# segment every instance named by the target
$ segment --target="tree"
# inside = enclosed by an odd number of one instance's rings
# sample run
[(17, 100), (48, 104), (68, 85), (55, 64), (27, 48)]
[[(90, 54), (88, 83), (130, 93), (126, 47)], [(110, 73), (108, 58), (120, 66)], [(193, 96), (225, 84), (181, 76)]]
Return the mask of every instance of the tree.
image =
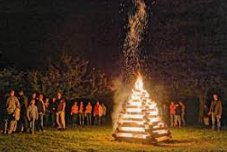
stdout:
[(74, 98), (78, 98), (91, 97), (89, 98), (98, 97), (101, 95), (106, 95), (109, 90), (108, 87), (108, 83), (107, 78), (104, 73), (90, 68), (88, 62), (78, 57), (72, 58), (74, 57), (64, 54), (51, 61), (50, 60), (47, 70), (43, 72), (37, 71), (29, 73), (29, 81), (31, 85), (32, 90), (38, 91), (46, 94), (54, 96), (57, 90), (61, 90), (67, 98), (71, 99)]
[(151, 16), (149, 27), (146, 34), (147, 40), (143, 43), (147, 45), (143, 49), (146, 57), (143, 65), (144, 73), (152, 77), (156, 83), (164, 84), (165, 88), (168, 88), (175, 98), (179, 98), (181, 96), (197, 97), (200, 103), (199, 121), (201, 119), (203, 108), (207, 96), (207, 92), (209, 89), (217, 86), (227, 88), (222, 84), (225, 84), (227, 75), (225, 71), (226, 65), (226, 45), (227, 37), (222, 33), (226, 33), (226, 26), (224, 26), (227, 20), (225, 16), (226, 12), (222, 7), (226, 6), (226, 2), (221, 1), (221, 4), (213, 0), (207, 1), (202, 0), (198, 1), (193, 1), (183, 2), (177, 1), (161, 2), (157, 2), (156, 5), (152, 6), (153, 16)]

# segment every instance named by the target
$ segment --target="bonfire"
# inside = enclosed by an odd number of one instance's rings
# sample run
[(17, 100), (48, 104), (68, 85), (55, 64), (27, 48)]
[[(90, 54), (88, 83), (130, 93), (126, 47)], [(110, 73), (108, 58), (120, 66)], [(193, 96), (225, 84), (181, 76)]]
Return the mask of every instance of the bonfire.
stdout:
[(170, 140), (171, 136), (166, 124), (162, 120), (162, 119), (159, 114), (157, 103), (150, 98), (149, 94), (143, 87), (143, 81), (141, 76), (139, 76), (135, 83), (135, 85), (132, 91), (131, 95), (127, 101), (123, 106), (122, 110), (119, 115), (117, 122), (117, 126), (115, 131), (114, 132), (113, 136), (116, 140), (121, 141), (137, 142), (148, 143), (153, 143)]

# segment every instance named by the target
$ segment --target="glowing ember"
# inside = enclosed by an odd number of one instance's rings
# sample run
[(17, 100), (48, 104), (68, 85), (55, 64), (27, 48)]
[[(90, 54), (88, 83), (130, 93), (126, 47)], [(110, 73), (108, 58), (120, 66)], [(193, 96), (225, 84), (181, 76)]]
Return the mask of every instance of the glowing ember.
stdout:
[(149, 142), (157, 142), (165, 140), (167, 140), (170, 138), (170, 134), (165, 124), (161, 119), (159, 115), (158, 108), (156, 103), (150, 99), (148, 92), (143, 88), (143, 81), (141, 76), (140, 75), (136, 81), (134, 88), (130, 97), (122, 111), (119, 115), (118, 125), (113, 136), (118, 140), (132, 140), (134, 141), (143, 139), (144, 141)]

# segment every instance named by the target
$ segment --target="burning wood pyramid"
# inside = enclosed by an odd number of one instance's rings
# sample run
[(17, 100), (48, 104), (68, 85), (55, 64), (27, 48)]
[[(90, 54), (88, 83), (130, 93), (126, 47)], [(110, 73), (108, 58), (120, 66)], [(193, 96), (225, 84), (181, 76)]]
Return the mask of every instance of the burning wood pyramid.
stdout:
[(151, 100), (149, 95), (147, 91), (143, 89), (143, 83), (142, 78), (140, 75), (135, 84), (135, 86), (130, 97), (128, 101), (124, 104), (123, 109), (119, 115), (119, 118), (117, 123), (117, 127), (113, 135), (114, 138), (119, 141), (139, 142), (146, 143), (154, 143), (168, 140), (172, 137), (168, 129), (166, 124), (164, 123), (159, 115), (157, 104), (157, 103)]

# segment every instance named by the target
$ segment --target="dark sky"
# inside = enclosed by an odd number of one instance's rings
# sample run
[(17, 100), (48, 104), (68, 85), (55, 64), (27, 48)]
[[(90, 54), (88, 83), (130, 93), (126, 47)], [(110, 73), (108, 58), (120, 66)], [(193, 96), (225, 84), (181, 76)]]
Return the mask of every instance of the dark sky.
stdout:
[(120, 54), (125, 31), (124, 26), (127, 22), (127, 12), (121, 13), (121, 0), (78, 0), (58, 1), (54, 0), (36, 1), (19, 0), (15, 2), (0, 1), (0, 6), (0, 63), (1, 67), (12, 65), (16, 65), (24, 69), (36, 68), (40, 66), (45, 62), (47, 58), (54, 56), (63, 52), (67, 52), (72, 55), (78, 55), (83, 57), (90, 61), (91, 64), (98, 68), (103, 69), (108, 72), (114, 69), (118, 69)]
[[(14, 1), (0, 1), (0, 67), (15, 65), (23, 69), (31, 69), (42, 68), (48, 58), (52, 58), (64, 52), (68, 52), (72, 56), (81, 56), (90, 61), (92, 66), (110, 73), (118, 73), (120, 68), (120, 57), (122, 57), (122, 50), (123, 42), (127, 32), (127, 27), (128, 15), (132, 12), (133, 8), (130, 0), (48, 0), (42, 1), (34, 0), (30, 1), (26, 0), (18, 0)], [(149, 19), (147, 28), (145, 30), (144, 38), (141, 44), (143, 50), (150, 52), (158, 52), (170, 49), (184, 48), (190, 52), (200, 50), (212, 52), (225, 62), (226, 47), (226, 17), (225, 0), (221, 4), (215, 0), (189, 0), (185, 1), (177, 0), (162, 0), (160, 1), (146, 0), (148, 8)]]

